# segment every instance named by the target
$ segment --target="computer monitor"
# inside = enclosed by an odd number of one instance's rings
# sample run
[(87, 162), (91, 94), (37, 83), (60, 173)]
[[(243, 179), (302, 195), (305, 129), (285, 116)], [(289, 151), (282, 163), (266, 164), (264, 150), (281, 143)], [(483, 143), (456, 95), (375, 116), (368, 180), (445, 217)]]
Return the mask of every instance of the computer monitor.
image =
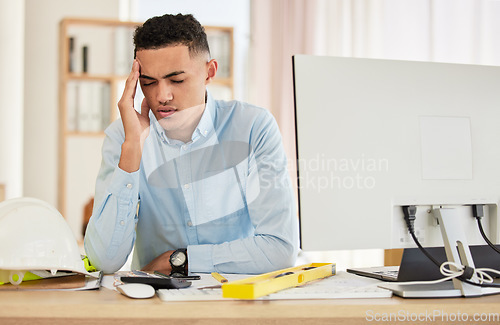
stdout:
[(500, 231), (498, 204), (500, 197), (500, 67), (471, 65), (389, 60), (296, 55), (293, 59), (298, 181), (301, 248), (305, 251), (416, 247), (408, 234), (401, 206), (414, 205), (418, 206), (415, 224), (417, 235), (423, 246), (444, 246), (435, 211), (437, 207), (456, 207), (453, 214), (467, 236), (469, 245), (484, 245), (469, 204), (486, 204), (486, 215), (482, 222), (492, 243), (499, 243)]

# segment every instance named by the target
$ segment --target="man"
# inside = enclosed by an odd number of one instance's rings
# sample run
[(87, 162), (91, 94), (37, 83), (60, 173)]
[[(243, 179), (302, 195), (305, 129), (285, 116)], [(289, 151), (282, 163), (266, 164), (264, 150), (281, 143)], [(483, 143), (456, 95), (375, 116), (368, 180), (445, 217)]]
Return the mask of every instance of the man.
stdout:
[[(135, 59), (122, 96), (118, 104), (122, 120), (115, 121), (107, 130), (103, 148), (102, 165), (97, 179), (94, 209), (85, 235), (85, 250), (92, 264), (106, 273), (113, 273), (122, 267), (135, 244), (132, 269), (157, 270), (166, 273), (208, 272), (237, 273), (261, 273), (292, 266), (298, 250), (298, 224), (285, 156), (278, 128), (271, 114), (267, 110), (236, 101), (227, 102), (214, 100), (206, 89), (217, 73), (217, 60), (211, 58), (204, 28), (193, 16), (178, 14), (151, 18), (135, 31)], [(138, 81), (145, 96), (139, 113), (133, 107), (136, 86)]]

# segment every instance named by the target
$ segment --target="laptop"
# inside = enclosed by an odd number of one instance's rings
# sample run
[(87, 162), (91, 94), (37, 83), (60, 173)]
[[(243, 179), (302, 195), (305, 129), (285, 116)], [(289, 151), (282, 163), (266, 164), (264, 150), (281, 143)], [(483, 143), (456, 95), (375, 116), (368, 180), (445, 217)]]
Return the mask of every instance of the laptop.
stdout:
[[(428, 259), (422, 251), (418, 248), (405, 248), (403, 252), (402, 258), (400, 266), (371, 267), (363, 268), (350, 268), (345, 271), (358, 275), (369, 277), (385, 281), (394, 282), (419, 281), (428, 281), (440, 279), (444, 277), (440, 272), (438, 267)], [(500, 270), (500, 255), (487, 245), (474, 245), (470, 247), (476, 268), (491, 268), (496, 270)], [(447, 260), (444, 247), (429, 247), (425, 249), (441, 264)], [(490, 275), (497, 277), (496, 273)], [(500, 244), (495, 246), (500, 248)]]

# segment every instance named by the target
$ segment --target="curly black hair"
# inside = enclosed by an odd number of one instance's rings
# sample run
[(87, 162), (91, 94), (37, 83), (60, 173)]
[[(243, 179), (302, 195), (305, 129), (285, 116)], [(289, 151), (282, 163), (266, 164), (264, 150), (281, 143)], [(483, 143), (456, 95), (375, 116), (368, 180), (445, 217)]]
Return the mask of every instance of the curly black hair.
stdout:
[(187, 45), (190, 55), (205, 53), (210, 54), (207, 38), (204, 27), (190, 14), (176, 14), (178, 15), (164, 14), (166, 15), (153, 17), (147, 20), (143, 25), (136, 28), (134, 35), (134, 56), (138, 50), (149, 49), (157, 49), (172, 45)]

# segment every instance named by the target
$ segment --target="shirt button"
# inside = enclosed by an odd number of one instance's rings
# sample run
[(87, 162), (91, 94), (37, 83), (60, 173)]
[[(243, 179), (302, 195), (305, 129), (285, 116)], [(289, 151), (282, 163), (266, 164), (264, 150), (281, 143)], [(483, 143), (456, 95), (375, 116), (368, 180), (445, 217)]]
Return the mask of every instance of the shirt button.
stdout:
[(120, 221), (120, 225), (123, 226), (125, 225), (125, 223), (122, 219), (122, 221)]
[(129, 189), (130, 189), (134, 186), (130, 183), (125, 186)]
[(189, 189), (190, 188), (190, 184), (185, 184), (184, 187), (185, 189)]
[(189, 227), (192, 227), (193, 225), (191, 221), (188, 221), (187, 224)]
[(204, 132), (204, 135), (207, 135), (208, 133), (208, 131), (206, 129)]
[(181, 149), (182, 147), (182, 150), (187, 150), (187, 146), (186, 145), (182, 145)]

